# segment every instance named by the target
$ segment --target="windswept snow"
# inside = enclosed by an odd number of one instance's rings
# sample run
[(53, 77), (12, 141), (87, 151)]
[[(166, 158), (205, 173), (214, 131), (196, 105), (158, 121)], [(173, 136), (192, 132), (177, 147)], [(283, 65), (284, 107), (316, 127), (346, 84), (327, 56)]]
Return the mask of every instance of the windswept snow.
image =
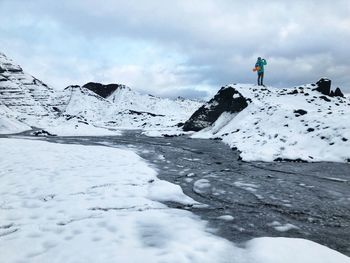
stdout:
[(213, 125), (193, 135), (194, 138), (220, 138), (232, 147), (236, 147), (241, 152), (240, 156), (246, 161), (301, 160), (311, 162), (323, 161), (340, 162), (346, 162), (350, 160), (350, 123), (348, 119), (350, 115), (350, 98), (326, 97), (317, 91), (313, 91), (314, 86), (306, 85), (291, 89), (278, 89), (270, 87), (265, 88), (244, 84), (238, 84), (227, 87), (232, 87), (242, 94), (245, 98), (250, 99), (251, 103), (237, 115), (224, 112)]
[[(0, 139), (1, 149), (0, 168), (0, 261), (8, 263), (18, 262), (152, 262), (201, 263), (205, 262), (270, 263), (281, 262), (334, 263), (350, 263), (349, 258), (331, 249), (303, 239), (271, 238), (260, 238), (249, 241), (244, 248), (239, 248), (227, 240), (217, 237), (208, 231), (206, 223), (188, 211), (170, 208), (158, 201), (169, 201), (181, 203), (185, 205), (198, 204), (194, 200), (184, 195), (180, 187), (158, 179), (155, 172), (146, 162), (132, 151), (103, 146), (91, 146), (56, 144), (37, 140), (9, 139)], [(232, 215), (224, 215), (218, 219), (233, 220)]]

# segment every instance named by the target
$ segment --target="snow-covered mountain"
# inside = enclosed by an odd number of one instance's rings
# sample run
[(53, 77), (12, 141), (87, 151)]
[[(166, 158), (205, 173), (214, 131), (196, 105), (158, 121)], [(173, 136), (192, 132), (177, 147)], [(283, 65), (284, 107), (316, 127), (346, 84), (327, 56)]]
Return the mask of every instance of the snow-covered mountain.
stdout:
[[(327, 85), (327, 79), (316, 84), (305, 85), (289, 89), (278, 89), (271, 87), (259, 87), (255, 85), (235, 84), (223, 87), (213, 99), (204, 105), (186, 122), (184, 127), (188, 130), (201, 130), (192, 137), (201, 138), (219, 138), (232, 147), (238, 148), (242, 159), (248, 161), (269, 161), (292, 160), (313, 162), (320, 161), (350, 162), (350, 124), (348, 120), (350, 115), (350, 99), (342, 96), (341, 92), (336, 96), (330, 90), (330, 81)], [(223, 93), (230, 94), (233, 105), (241, 105), (236, 110), (233, 106), (229, 109), (223, 107), (223, 102), (219, 100)], [(208, 118), (214, 114), (215, 119)]]
[(177, 126), (177, 124), (185, 121), (201, 104), (200, 102), (180, 98), (175, 100), (165, 98), (161, 98), (150, 95), (141, 94), (132, 90), (128, 87), (120, 85), (113, 91), (104, 98), (96, 94), (107, 94), (103, 90), (111, 85), (103, 85), (96, 83), (94, 88), (90, 83), (82, 87), (76, 86), (67, 87), (66, 91), (71, 94), (64, 112), (66, 114), (77, 116), (82, 116), (89, 122), (97, 126), (110, 127), (117, 127), (120, 129), (134, 129), (161, 130), (168, 131)]
[(54, 117), (58, 115), (55, 109), (59, 108), (63, 102), (56, 98), (54, 90), (36, 78), (24, 72), (20, 66), (14, 63), (11, 59), (7, 58), (4, 54), (0, 53), (0, 102), (7, 107), (11, 111), (19, 114), (19, 119), (22, 121), (37, 119), (46, 116)]
[(70, 86), (62, 91), (55, 90), (34, 77), (24, 72), (21, 67), (8, 58), (4, 54), (0, 54), (0, 133), (10, 133), (30, 129), (30, 126), (41, 128), (55, 134), (64, 135), (92, 135), (111, 134), (110, 130), (131, 129), (156, 130), (160, 132), (179, 130), (177, 124), (185, 121), (202, 103), (183, 99), (172, 100), (141, 94), (121, 84), (113, 84), (105, 85), (97, 83), (89, 83), (83, 86)]

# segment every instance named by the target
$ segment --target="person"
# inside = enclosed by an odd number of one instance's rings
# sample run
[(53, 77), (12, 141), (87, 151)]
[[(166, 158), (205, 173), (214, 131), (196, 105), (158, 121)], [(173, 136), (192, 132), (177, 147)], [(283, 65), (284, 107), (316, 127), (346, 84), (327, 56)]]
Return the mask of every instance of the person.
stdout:
[(255, 65), (255, 71), (257, 71), (258, 77), (257, 82), (258, 80), (258, 86), (264, 86), (263, 82), (264, 74), (264, 66), (268, 64), (267, 63), (266, 60), (261, 58), (262, 57), (258, 57), (257, 61)]

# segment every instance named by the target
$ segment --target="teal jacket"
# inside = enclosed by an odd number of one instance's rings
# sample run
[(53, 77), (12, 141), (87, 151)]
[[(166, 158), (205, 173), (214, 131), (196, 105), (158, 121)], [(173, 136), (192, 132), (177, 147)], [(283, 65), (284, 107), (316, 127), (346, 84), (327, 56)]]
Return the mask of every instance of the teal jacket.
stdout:
[(261, 69), (258, 70), (258, 73), (263, 73), (264, 71), (264, 66), (268, 64), (267, 63), (265, 59), (260, 59), (260, 60), (258, 59), (255, 65), (256, 68), (257, 66)]

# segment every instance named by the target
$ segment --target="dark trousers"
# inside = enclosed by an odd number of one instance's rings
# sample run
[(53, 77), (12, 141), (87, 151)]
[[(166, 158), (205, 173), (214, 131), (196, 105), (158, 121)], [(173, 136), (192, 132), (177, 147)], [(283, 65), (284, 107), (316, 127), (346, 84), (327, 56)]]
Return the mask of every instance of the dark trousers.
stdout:
[(258, 80), (257, 78), (258, 84), (258, 86), (263, 86), (264, 84), (263, 85), (264, 72), (259, 72), (258, 75)]

